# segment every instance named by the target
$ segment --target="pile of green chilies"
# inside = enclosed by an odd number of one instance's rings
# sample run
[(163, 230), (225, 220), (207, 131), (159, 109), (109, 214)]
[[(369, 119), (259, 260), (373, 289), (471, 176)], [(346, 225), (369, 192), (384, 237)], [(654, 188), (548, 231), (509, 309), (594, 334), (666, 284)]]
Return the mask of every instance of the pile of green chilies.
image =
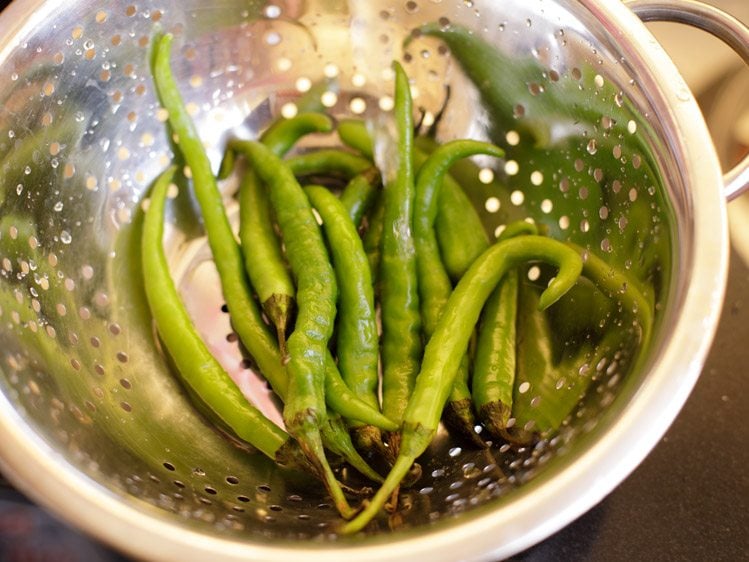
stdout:
[[(394, 160), (381, 172), (373, 161), (373, 140), (363, 121), (334, 121), (322, 113), (304, 113), (273, 123), (258, 140), (230, 140), (218, 176), (214, 175), (200, 139), (184, 105), (170, 67), (171, 34), (156, 38), (152, 58), (154, 82), (178, 151), (187, 165), (234, 329), (259, 370), (282, 401), (285, 431), (271, 422), (245, 398), (206, 347), (188, 315), (171, 278), (161, 241), (168, 187), (174, 180), (174, 166), (162, 174), (153, 186), (141, 238), (146, 293), (159, 334), (183, 381), (208, 407), (221, 425), (283, 466), (308, 470), (322, 481), (343, 519), (342, 533), (357, 532), (382, 510), (430, 443), (441, 419), (478, 446), (488, 446), (475, 430), (474, 410), (493, 439), (512, 441), (528, 437), (511, 431), (518, 306), (519, 267), (529, 262), (544, 262), (556, 268), (556, 275), (536, 300), (539, 311), (548, 308), (576, 284), (584, 268), (582, 249), (539, 235), (534, 223), (510, 223), (495, 243), (490, 244), (472, 204), (448, 173), (455, 161), (479, 154), (500, 158), (504, 151), (491, 144), (469, 140), (450, 141), (428, 153), (416, 147), (409, 79), (396, 62), (393, 117), (396, 131)], [(381, 487), (373, 497), (354, 508), (327, 461), (327, 451), (339, 456)], [(229, 223), (217, 182), (229, 176), (240, 158), (246, 163), (237, 197), (241, 208), (238, 240)], [(315, 150), (287, 157), (299, 139), (308, 134), (337, 134), (346, 148)], [(365, 461), (380, 460), (390, 470), (384, 479)], [(587, 266), (592, 282), (609, 274)]]

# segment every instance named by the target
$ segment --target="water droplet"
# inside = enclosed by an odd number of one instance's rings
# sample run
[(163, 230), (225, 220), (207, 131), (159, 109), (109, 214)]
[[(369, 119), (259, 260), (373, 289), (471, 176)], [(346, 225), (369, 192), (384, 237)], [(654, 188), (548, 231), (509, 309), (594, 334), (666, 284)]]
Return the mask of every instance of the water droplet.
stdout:
[(587, 152), (592, 155), (596, 154), (597, 150), (597, 143), (595, 139), (591, 139), (587, 145)]
[(681, 85), (677, 88), (676, 93), (677, 98), (681, 101), (690, 101), (691, 97), (691, 93), (686, 85)]
[(69, 244), (72, 242), (72, 238), (71, 234), (67, 231), (62, 231), (60, 235), (60, 240), (65, 244)]
[(53, 208), (54, 211), (59, 212), (63, 210), (63, 202), (61, 201), (57, 201), (59, 202), (56, 202)]
[(468, 479), (475, 478), (481, 475), (482, 471), (473, 463), (467, 463), (462, 466), (463, 472), (463, 476)]

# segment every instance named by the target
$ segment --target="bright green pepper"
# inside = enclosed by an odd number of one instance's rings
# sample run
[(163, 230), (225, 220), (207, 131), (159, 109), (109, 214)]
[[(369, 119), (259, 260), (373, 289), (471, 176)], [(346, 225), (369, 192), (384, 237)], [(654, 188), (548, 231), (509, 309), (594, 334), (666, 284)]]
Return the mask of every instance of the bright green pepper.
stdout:
[[(414, 235), (419, 287), (420, 304), (425, 338), (431, 337), (444, 307), (452, 291), (452, 285), (441, 256), (434, 227), (438, 206), (447, 172), (453, 163), (457, 160), (478, 154), (484, 154), (500, 157), (504, 154), (502, 150), (490, 144), (467, 140), (449, 142), (436, 149), (422, 164), (417, 177), (414, 217)], [(467, 384), (469, 373), (469, 363), (467, 357), (461, 363), (459, 373), (456, 377), (446, 412), (446, 419), (461, 433), (477, 444), (483, 445), (474, 430), (476, 424), (471, 407), (471, 396)]]
[(506, 272), (522, 263), (533, 260), (547, 261), (559, 267), (559, 272), (540, 297), (539, 306), (542, 310), (557, 301), (576, 281), (582, 269), (582, 261), (575, 251), (555, 240), (536, 236), (522, 236), (495, 244), (477, 259), (452, 293), (432, 337), (427, 345), (417, 383), (405, 413), (399, 455), (385, 481), (372, 500), (356, 518), (342, 527), (345, 534), (361, 530), (377, 513), (398, 486), (415, 461), (427, 448), (437, 430), (441, 414), (461, 359), (466, 352), (474, 328), (486, 299)]
[[(413, 126), (412, 103), (408, 78), (398, 62), (394, 64), (395, 74), (395, 99), (394, 114), (397, 132), (397, 162), (394, 178), (386, 178), (384, 192), (384, 227), (382, 235), (379, 271), (379, 282), (382, 314), (383, 412), (388, 418), (400, 422), (414, 386), (422, 351), (421, 326), (412, 222), (414, 198), (415, 194), (413, 160)], [(393, 436), (392, 450), (397, 450), (397, 437)]]

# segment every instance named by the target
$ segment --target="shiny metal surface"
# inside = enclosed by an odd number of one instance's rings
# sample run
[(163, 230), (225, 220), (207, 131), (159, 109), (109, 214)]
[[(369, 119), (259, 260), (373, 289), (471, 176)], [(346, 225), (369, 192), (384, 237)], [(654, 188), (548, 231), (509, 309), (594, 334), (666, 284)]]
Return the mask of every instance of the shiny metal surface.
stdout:
[[(2, 266), (0, 455), (3, 467), (28, 494), (80, 527), (138, 557), (181, 560), (385, 558), (488, 559), (510, 555), (548, 536), (599, 501), (640, 462), (671, 423), (695, 382), (715, 327), (725, 284), (727, 235), (720, 169), (695, 101), (665, 54), (631, 11), (614, 1), (416, 3), (314, 2), (181, 2), (165, 0), (143, 6), (119, 1), (100, 9), (81, 3), (17, 1), (1, 17), (0, 67), (10, 80), (0, 85), (3, 183), (0, 247)], [(155, 342), (142, 296), (135, 243), (141, 206), (149, 182), (173, 157), (148, 72), (148, 44), (155, 25), (177, 33), (176, 73), (215, 165), (228, 134), (251, 137), (320, 82), (327, 86), (322, 102), (335, 115), (377, 116), (392, 84), (386, 70), (414, 26), (441, 17), (472, 28), (511, 60), (526, 62), (537, 79), (514, 89), (514, 113), (503, 118), (533, 125), (545, 133), (548, 155), (568, 156), (567, 168), (540, 172), (544, 162), (521, 161), (492, 172), (510, 188), (482, 211), (488, 227), (495, 226), (516, 208), (526, 210), (557, 237), (576, 241), (637, 275), (657, 298), (657, 331), (648, 353), (633, 367), (638, 350), (627, 343), (605, 365), (559, 435), (519, 454), (496, 446), (490, 456), (461, 447), (444, 432), (424, 463), (428, 469), (399, 528), (345, 540), (334, 536), (335, 515), (319, 490), (235, 446), (211, 428), (179, 386)], [(276, 405), (245, 362), (231, 334), (187, 190), (175, 200), (172, 232), (167, 242), (177, 279), (208, 341), (249, 395), (272, 414)], [(493, 135), (477, 91), (436, 42), (418, 38), (409, 54), (420, 105), (433, 114), (442, 106), (445, 82), (463, 97), (449, 105), (439, 137)], [(617, 163), (618, 175), (603, 176), (603, 161)], [(621, 318), (615, 313), (605, 327), (613, 332)], [(235, 184), (223, 184), (230, 202)]]
[[(669, 21), (686, 24), (705, 30), (722, 40), (741, 56), (745, 63), (749, 64), (749, 30), (737, 19), (717, 8), (708, 4), (691, 0), (629, 0), (625, 3), (632, 10), (645, 22), (654, 21)], [(731, 201), (749, 189), (749, 155), (738, 164), (724, 174), (724, 193), (727, 200)]]

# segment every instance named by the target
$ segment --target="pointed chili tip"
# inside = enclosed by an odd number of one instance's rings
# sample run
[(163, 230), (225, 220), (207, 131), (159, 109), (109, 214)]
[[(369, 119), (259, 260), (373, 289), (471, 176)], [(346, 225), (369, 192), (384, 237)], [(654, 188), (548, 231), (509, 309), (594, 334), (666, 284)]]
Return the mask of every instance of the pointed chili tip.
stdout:
[(581, 257), (571, 248), (565, 247), (563, 253), (559, 260), (559, 272), (547, 288), (540, 296), (538, 306), (538, 310), (544, 310), (556, 302), (574, 286), (582, 272), (583, 263)]

